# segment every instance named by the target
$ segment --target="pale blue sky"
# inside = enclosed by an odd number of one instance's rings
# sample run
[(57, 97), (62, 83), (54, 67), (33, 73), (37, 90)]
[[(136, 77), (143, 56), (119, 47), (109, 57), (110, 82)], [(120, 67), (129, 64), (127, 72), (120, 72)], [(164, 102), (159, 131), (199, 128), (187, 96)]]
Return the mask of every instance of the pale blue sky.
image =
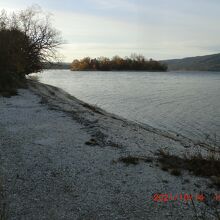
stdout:
[(87, 56), (95, 57), (100, 56), (107, 56), (111, 57), (116, 54), (123, 56), (129, 55), (132, 53), (140, 53), (149, 58), (159, 59), (178, 58), (216, 53), (220, 52), (220, 28), (219, 24), (220, 18), (220, 0), (116, 0), (82, 0), (78, 1), (70, 0), (9, 0), (0, 2), (0, 9), (13, 10), (22, 9), (37, 3), (44, 10), (53, 14), (54, 26), (62, 32), (65, 43), (60, 50), (64, 57), (64, 61), (71, 61), (76, 58)]

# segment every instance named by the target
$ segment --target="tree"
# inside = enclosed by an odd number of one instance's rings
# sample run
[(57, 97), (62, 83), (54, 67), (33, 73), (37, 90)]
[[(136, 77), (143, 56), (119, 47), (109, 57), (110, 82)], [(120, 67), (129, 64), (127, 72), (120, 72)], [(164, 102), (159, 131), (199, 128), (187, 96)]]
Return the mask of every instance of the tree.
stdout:
[(2, 11), (0, 18), (0, 32), (6, 30), (11, 31), (12, 38), (16, 39), (13, 31), (16, 31), (22, 33), (25, 40), (22, 41), (24, 45), (20, 44), (20, 49), (23, 50), (23, 54), (25, 57), (26, 62), (25, 67), (25, 74), (28, 74), (32, 72), (37, 72), (41, 70), (43, 62), (47, 62), (57, 58), (56, 54), (57, 54), (56, 48), (62, 43), (62, 40), (60, 34), (52, 25), (50, 20), (50, 16), (46, 14), (38, 7), (33, 6), (25, 10), (23, 10), (18, 13), (14, 13), (9, 17), (6, 12)]
[(10, 72), (17, 73), (20, 77), (25, 74), (26, 64), (27, 60), (26, 59), (27, 55), (26, 52), (28, 45), (29, 47), (29, 42), (28, 38), (24, 35), (24, 33), (18, 30), (9, 30), (5, 29), (5, 30), (0, 31), (0, 46), (1, 50), (0, 57), (0, 68), (1, 72)]
[(3, 10), (0, 15), (0, 86), (4, 84), (8, 81), (12, 81), (15, 77), (17, 79), (21, 78), (25, 81), (25, 75), (35, 72), (38, 72), (42, 70), (44, 62), (49, 62), (57, 58), (57, 48), (62, 42), (60, 34), (52, 25), (50, 21), (50, 16), (46, 14), (38, 7), (33, 6), (25, 10), (15, 13), (14, 12), (9, 16), (5, 10)]
[(75, 71), (80, 70), (79, 65), (80, 65), (80, 61), (77, 59), (73, 60), (73, 61), (71, 65), (71, 70)]

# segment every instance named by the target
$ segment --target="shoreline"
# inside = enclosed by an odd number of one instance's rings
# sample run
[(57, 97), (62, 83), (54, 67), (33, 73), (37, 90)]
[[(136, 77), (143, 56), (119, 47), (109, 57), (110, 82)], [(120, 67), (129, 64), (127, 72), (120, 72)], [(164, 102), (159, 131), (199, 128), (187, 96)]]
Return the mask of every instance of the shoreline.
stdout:
[[(152, 200), (152, 196), (157, 193), (168, 193), (173, 195), (184, 193), (195, 195), (200, 192), (211, 193), (217, 192), (214, 188), (209, 188), (210, 181), (206, 178), (195, 176), (186, 171), (180, 176), (176, 176), (162, 170), (157, 160), (156, 151), (164, 149), (175, 155), (181, 155), (189, 151), (193, 152), (197, 150), (193, 143), (169, 133), (163, 133), (159, 130), (149, 127), (145, 128), (141, 125), (105, 111), (79, 100), (58, 88), (40, 83), (29, 81), (29, 90), (19, 90), (19, 95), (9, 98), (0, 98), (0, 104), (2, 108), (0, 114), (1, 133), (0, 154), (1, 160), (0, 175), (2, 179), (6, 205), (8, 210), (9, 219), (25, 218), (30, 219), (127, 219), (156, 219), (161, 218), (192, 219), (196, 215), (191, 203), (172, 203), (172, 209), (168, 203), (158, 203)], [(139, 158), (137, 164), (127, 164), (122, 161), (130, 156)], [(205, 204), (196, 202), (196, 208), (207, 208)]]
[[(121, 121), (129, 125), (133, 126), (137, 126), (141, 129), (148, 131), (146, 132), (151, 132), (169, 139), (171, 139), (180, 143), (186, 148), (194, 147), (203, 148), (204, 150), (208, 150), (218, 152), (220, 152), (220, 148), (219, 150), (214, 147), (216, 146), (213, 146), (207, 143), (201, 142), (197, 142), (183, 135), (169, 131), (170, 132), (157, 128), (153, 127), (149, 125), (143, 123), (130, 120), (117, 115), (113, 113), (108, 112), (101, 108), (91, 104), (85, 102), (71, 95), (65, 91), (57, 87), (47, 84), (33, 81), (29, 80), (29, 85), (30, 89), (39, 95), (44, 98), (45, 94), (47, 98), (58, 98), (60, 101), (60, 98), (65, 97), (64, 99), (70, 104), (70, 102), (76, 103), (77, 105), (81, 105), (82, 108), (84, 108), (89, 111), (101, 114), (104, 116), (109, 117), (113, 119)], [(67, 111), (61, 106), (57, 107), (62, 111)], [(61, 96), (63, 97), (58, 97)], [(79, 110), (82, 111), (84, 110)]]

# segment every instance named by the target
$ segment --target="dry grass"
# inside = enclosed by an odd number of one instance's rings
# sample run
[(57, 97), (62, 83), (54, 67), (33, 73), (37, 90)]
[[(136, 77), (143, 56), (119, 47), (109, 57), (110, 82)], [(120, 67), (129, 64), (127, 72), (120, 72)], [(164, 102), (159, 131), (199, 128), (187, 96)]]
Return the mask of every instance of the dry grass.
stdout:
[[(199, 151), (195, 154), (186, 154), (181, 157), (179, 156), (171, 155), (167, 150), (162, 149), (157, 153), (158, 157), (158, 160), (161, 166), (161, 170), (168, 171), (173, 175), (180, 176), (182, 170), (186, 170), (197, 176), (207, 177), (211, 179), (213, 184), (220, 189), (220, 153), (211, 151), (206, 155), (208, 156), (203, 156)], [(199, 205), (197, 208), (193, 200), (192, 201), (192, 205), (193, 211), (195, 215), (195, 219), (202, 219), (200, 220), (212, 219), (220, 220), (219, 202), (213, 200), (213, 195), (207, 195), (207, 193), (200, 193), (205, 195), (206, 200), (204, 201), (205, 205), (202, 209)], [(190, 182), (188, 180), (184, 182)]]
[(93, 146), (98, 145), (98, 142), (93, 138), (89, 139), (91, 140), (85, 142), (86, 146), (87, 145)]
[(88, 109), (89, 109), (94, 112), (99, 114), (103, 115), (103, 114), (99, 108), (100, 107), (94, 106), (96, 105), (92, 105), (85, 103), (83, 103), (82, 106)]
[(172, 155), (168, 152), (164, 150), (161, 150), (157, 153), (158, 157), (158, 161), (160, 162), (162, 171), (163, 170), (171, 170), (171, 174), (175, 175), (179, 175), (182, 169), (183, 170), (187, 170), (197, 176), (209, 177), (213, 182), (216, 186), (220, 187), (220, 157), (219, 153), (215, 153), (210, 151), (207, 156), (204, 156), (199, 152), (193, 155), (187, 154), (183, 155), (183, 157)]
[(170, 174), (176, 176), (180, 176), (181, 174), (181, 173), (180, 169), (172, 169), (170, 172)]
[(129, 156), (119, 158), (119, 161), (125, 163), (126, 165), (130, 165), (131, 164), (136, 165), (140, 163), (141, 162), (146, 162), (148, 163), (153, 161), (153, 159), (149, 157), (150, 158), (138, 156), (133, 156), (129, 155)]

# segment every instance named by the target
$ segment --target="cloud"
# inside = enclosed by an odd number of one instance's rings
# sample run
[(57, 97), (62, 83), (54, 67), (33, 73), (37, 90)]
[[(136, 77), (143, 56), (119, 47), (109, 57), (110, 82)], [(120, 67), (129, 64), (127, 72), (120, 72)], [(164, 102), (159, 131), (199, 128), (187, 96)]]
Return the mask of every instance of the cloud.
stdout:
[(104, 42), (106, 43), (127, 41), (129, 42), (137, 39), (138, 31), (138, 25), (131, 23), (117, 20), (109, 18), (105, 18), (98, 16), (81, 13), (75, 13), (54, 11), (53, 14), (54, 14), (53, 19), (55, 24), (57, 28), (62, 30), (64, 36), (66, 36), (68, 42), (75, 42), (73, 41), (82, 42)]
[[(212, 26), (207, 24), (211, 21), (205, 20), (206, 24), (205, 26), (194, 18), (194, 20), (183, 25), (174, 25), (169, 23), (159, 24), (133, 21), (133, 22), (116, 19), (112, 17), (106, 17), (82, 13), (70, 12), (66, 13), (58, 11), (54, 11), (54, 21), (57, 27), (62, 30), (64, 36), (67, 41), (67, 44), (63, 46), (62, 52), (66, 55), (66, 60), (70, 61), (77, 57), (90, 56), (112, 56), (116, 54), (124, 56), (134, 52), (141, 53), (148, 57), (152, 57), (156, 59), (163, 59), (175, 57), (182, 57), (190, 55), (200, 55), (211, 52), (209, 48), (214, 48), (214, 45), (218, 45), (219, 37), (219, 30)], [(200, 46), (205, 45), (204, 48)], [(213, 45), (212, 47), (208, 46)]]
[[(190, 55), (200, 55), (213, 52), (216, 53), (219, 48), (220, 29), (218, 23), (220, 16), (218, 11), (220, 4), (219, 0), (205, 1), (207, 0), (188, 0), (184, 1), (168, 0), (102, 0), (82, 0), (75, 3), (71, 0), (65, 0), (65, 3), (57, 0), (47, 0), (49, 1), (36, 0), (37, 3), (53, 14), (54, 25), (61, 31), (66, 42), (60, 50), (66, 56), (66, 60), (70, 61), (74, 58), (85, 56), (112, 56), (116, 54), (123, 56), (128, 55), (133, 52), (142, 53), (148, 57), (152, 57), (156, 59), (182, 57)], [(0, 7), (17, 8), (26, 6), (28, 1), (22, 0), (8, 0), (0, 3)], [(35, 0), (30, 0), (27, 4), (31, 4)]]

